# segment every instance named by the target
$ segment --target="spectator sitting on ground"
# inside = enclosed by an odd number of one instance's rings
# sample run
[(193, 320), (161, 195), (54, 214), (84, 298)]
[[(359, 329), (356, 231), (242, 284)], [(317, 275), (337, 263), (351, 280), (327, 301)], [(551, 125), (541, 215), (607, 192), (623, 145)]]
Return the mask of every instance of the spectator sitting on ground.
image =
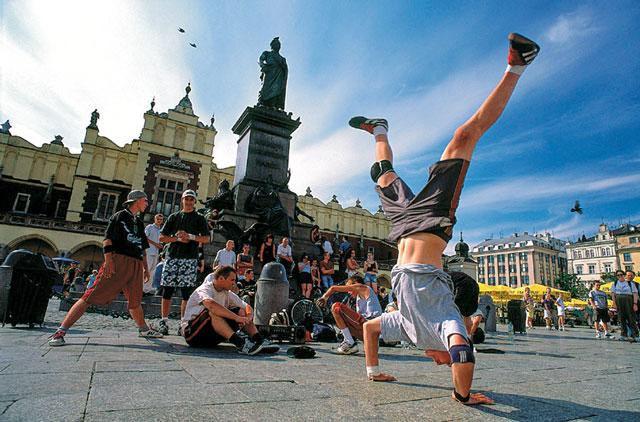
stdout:
[[(195, 347), (213, 347), (222, 342), (227, 341), (235, 345), (239, 353), (249, 355), (256, 355), (262, 348), (264, 340), (253, 323), (252, 318), (247, 311), (251, 312), (250, 306), (239, 298), (236, 294), (230, 291), (236, 284), (236, 273), (232, 266), (221, 266), (207, 277), (201, 286), (194, 291), (188, 301), (181, 324), (183, 334), (188, 345)], [(250, 336), (244, 339), (236, 333), (240, 329)]]
[(213, 267), (214, 271), (218, 268), (224, 266), (230, 266), (235, 269), (236, 261), (236, 255), (234, 249), (236, 243), (232, 240), (227, 240), (226, 244), (224, 249), (220, 249), (217, 253), (213, 263)]
[(312, 291), (314, 288), (318, 289), (321, 287), (321, 283), (322, 281), (319, 267), (318, 263), (318, 259), (314, 258), (311, 262), (311, 271)]
[(366, 321), (377, 317), (382, 314), (382, 309), (377, 297), (372, 288), (364, 284), (363, 276), (355, 274), (347, 280), (346, 285), (340, 286), (334, 285), (329, 288), (322, 297), (318, 299), (318, 304), (323, 307), (329, 298), (335, 293), (349, 293), (356, 302), (356, 310), (341, 302), (335, 302), (331, 307), (331, 311), (335, 321), (336, 325), (342, 332), (344, 339), (343, 343), (338, 348), (336, 353), (345, 355), (357, 353), (358, 349), (356, 344), (355, 339), (363, 340), (363, 326)]

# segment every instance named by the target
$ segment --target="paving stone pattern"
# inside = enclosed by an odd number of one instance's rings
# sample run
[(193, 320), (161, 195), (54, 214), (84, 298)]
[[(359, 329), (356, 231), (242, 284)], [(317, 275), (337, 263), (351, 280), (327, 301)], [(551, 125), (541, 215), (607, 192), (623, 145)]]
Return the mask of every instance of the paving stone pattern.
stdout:
[[(313, 344), (318, 356), (311, 360), (297, 360), (286, 357), (287, 344), (277, 355), (249, 357), (238, 355), (230, 345), (211, 350), (191, 349), (177, 335), (151, 340), (139, 338), (132, 321), (95, 314), (85, 314), (67, 336), (67, 345), (59, 348), (49, 348), (46, 340), (65, 314), (58, 311), (59, 301), (51, 300), (44, 328), (0, 327), (0, 421), (128, 421), (132, 420), (175, 421), (219, 420), (223, 421), (354, 420), (442, 421), (509, 420), (559, 421), (576, 420), (603, 421), (640, 421), (640, 345), (595, 339), (592, 330), (578, 328), (563, 332), (550, 332), (539, 328), (510, 342), (504, 332), (491, 337), (479, 349), (491, 347), (502, 350), (504, 354), (479, 353), (473, 389), (485, 392), (497, 401), (496, 406), (466, 407), (452, 401), (450, 371), (421, 356), (419, 350), (400, 348), (381, 348), (381, 366), (398, 377), (396, 383), (376, 383), (365, 381), (363, 351), (353, 356), (337, 356), (332, 351), (338, 344)], [(172, 320), (172, 335), (177, 324)]]

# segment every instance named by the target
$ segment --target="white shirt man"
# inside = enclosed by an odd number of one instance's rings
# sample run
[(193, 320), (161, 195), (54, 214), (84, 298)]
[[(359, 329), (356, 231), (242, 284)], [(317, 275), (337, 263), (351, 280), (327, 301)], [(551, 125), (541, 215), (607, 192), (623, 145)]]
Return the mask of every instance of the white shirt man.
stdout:
[(222, 266), (232, 266), (235, 270), (236, 264), (236, 255), (234, 251), (235, 243), (233, 240), (228, 240), (226, 243), (225, 248), (218, 251), (214, 260), (213, 266), (214, 270)]
[(330, 241), (325, 239), (322, 244), (322, 245), (324, 252), (329, 253), (330, 256), (334, 255), (333, 254), (333, 249)]
[[(161, 214), (156, 214), (154, 217), (154, 223), (150, 224), (145, 227), (145, 234), (147, 237), (149, 245), (149, 249), (147, 251), (147, 263), (149, 274), (154, 274), (156, 265), (157, 266), (159, 254), (163, 247), (163, 246), (159, 239), (164, 220), (164, 216)], [(150, 293), (155, 290), (152, 285), (152, 276), (145, 280), (144, 279), (143, 288), (143, 293)]]
[(287, 274), (290, 274), (291, 269), (293, 264), (292, 251), (291, 247), (289, 244), (289, 239), (285, 236), (282, 240), (281, 244), (278, 245), (277, 249), (277, 253), (278, 261), (285, 267)]

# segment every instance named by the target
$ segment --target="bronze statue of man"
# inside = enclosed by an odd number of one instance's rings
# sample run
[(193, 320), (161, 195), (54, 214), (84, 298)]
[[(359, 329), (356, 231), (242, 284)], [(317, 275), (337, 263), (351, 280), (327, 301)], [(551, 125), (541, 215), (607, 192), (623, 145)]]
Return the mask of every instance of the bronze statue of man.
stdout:
[(264, 51), (259, 58), (259, 63), (261, 70), (261, 75), (262, 87), (259, 93), (258, 100), (258, 105), (269, 107), (273, 107), (284, 110), (286, 90), (286, 85), (288, 73), (288, 67), (285, 58), (279, 54), (281, 46), (278, 36), (270, 42), (271, 51)]

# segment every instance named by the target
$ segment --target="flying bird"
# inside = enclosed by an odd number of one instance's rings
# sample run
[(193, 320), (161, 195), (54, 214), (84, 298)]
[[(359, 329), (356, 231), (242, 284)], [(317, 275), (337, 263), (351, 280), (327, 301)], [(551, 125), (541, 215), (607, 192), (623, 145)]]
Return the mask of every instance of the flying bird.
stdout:
[(196, 48), (197, 47), (195, 43), (190, 43), (188, 44), (194, 48)]
[(578, 200), (576, 200), (574, 206), (571, 210), (571, 212), (576, 212), (579, 214), (583, 214), (583, 209), (582, 209)]
[(184, 33), (185, 33), (185, 30), (183, 28), (179, 27), (178, 30), (179, 32)]

